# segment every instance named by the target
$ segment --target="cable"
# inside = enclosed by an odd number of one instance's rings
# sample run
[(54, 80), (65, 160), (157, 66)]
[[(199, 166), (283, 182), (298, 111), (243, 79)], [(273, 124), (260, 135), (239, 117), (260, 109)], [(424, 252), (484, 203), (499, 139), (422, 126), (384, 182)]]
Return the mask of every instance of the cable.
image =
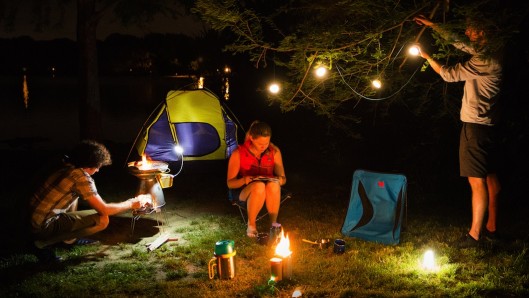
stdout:
[(398, 93), (408, 84), (417, 72), (423, 66), (419, 66), (413, 73), (405, 84), (398, 90), (394, 93), (388, 96), (380, 98), (373, 98), (365, 96), (358, 92), (354, 89), (346, 82), (342, 73), (340, 70), (341, 67), (338, 65), (336, 65), (336, 68), (342, 80), (345, 84), (348, 87), (357, 95), (367, 100), (376, 101), (384, 100), (390, 98), (394, 96)]
[(180, 164), (180, 168), (176, 174), (172, 175), (173, 178), (177, 176), (181, 171), (183, 167), (183, 163), (184, 159), (183, 153), (180, 153), (180, 158), (181, 162)]

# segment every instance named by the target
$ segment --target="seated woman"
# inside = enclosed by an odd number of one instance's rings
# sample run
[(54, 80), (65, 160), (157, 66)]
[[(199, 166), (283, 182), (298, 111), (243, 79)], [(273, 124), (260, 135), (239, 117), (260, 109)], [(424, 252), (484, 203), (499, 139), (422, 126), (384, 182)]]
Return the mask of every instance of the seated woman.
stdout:
[(247, 236), (251, 237), (255, 237), (257, 233), (256, 224), (256, 219), (259, 212), (265, 204), (270, 217), (271, 224), (276, 223), (280, 206), (281, 188), (286, 182), (286, 178), (281, 153), (278, 147), (270, 142), (272, 132), (270, 126), (264, 122), (254, 121), (248, 131), (244, 143), (240, 145), (232, 154), (229, 160), (227, 175), (227, 184), (229, 189), (236, 190), (239, 200), (247, 202), (248, 221)]

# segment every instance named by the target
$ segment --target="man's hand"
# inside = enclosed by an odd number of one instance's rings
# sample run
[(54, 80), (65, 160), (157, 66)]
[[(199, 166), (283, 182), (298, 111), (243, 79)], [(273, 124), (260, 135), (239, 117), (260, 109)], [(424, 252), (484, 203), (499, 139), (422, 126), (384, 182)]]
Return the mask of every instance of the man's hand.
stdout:
[(149, 194), (141, 194), (143, 195), (138, 195), (138, 196), (129, 200), (131, 203), (131, 209), (139, 209), (144, 207), (148, 207), (152, 206), (152, 196)]

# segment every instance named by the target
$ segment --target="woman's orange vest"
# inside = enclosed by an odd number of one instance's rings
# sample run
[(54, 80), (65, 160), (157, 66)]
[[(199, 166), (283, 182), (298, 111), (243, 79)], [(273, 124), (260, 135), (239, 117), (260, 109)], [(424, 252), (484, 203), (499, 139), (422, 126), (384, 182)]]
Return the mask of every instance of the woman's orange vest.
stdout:
[(261, 158), (259, 159), (252, 154), (249, 149), (251, 143), (248, 139), (244, 144), (240, 145), (239, 144), (240, 162), (239, 177), (248, 176), (261, 176), (274, 177), (274, 156), (275, 150), (272, 144), (261, 154)]

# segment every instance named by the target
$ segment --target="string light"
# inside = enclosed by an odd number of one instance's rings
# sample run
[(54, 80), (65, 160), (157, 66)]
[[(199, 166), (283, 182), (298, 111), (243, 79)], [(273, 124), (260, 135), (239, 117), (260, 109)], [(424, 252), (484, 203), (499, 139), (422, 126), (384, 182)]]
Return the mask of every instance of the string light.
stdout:
[(420, 48), (418, 44), (415, 44), (411, 45), (408, 49), (408, 53), (413, 56), (418, 56), (420, 53)]
[(327, 72), (327, 68), (324, 66), (320, 66), (316, 68), (315, 73), (317, 77), (321, 77), (320, 78), (325, 76)]
[(377, 89), (380, 89), (382, 86), (382, 82), (378, 79), (374, 79), (372, 82), (372, 86)]
[[(394, 96), (402, 90), (405, 86), (411, 82), (411, 80), (417, 72), (422, 67), (420, 66), (418, 67), (410, 77), (406, 83), (398, 90), (394, 93), (388, 96), (380, 98), (374, 98), (368, 97), (360, 93), (353, 88), (346, 82), (344, 77), (340, 69), (342, 67), (336, 66), (336, 69), (341, 79), (346, 85), (348, 87), (357, 95), (364, 99), (373, 101), (384, 100), (390, 98)], [(343, 67), (342, 70), (343, 72)]]
[(270, 93), (275, 94), (279, 93), (280, 89), (280, 88), (279, 84), (274, 82), (270, 84), (268, 89)]

